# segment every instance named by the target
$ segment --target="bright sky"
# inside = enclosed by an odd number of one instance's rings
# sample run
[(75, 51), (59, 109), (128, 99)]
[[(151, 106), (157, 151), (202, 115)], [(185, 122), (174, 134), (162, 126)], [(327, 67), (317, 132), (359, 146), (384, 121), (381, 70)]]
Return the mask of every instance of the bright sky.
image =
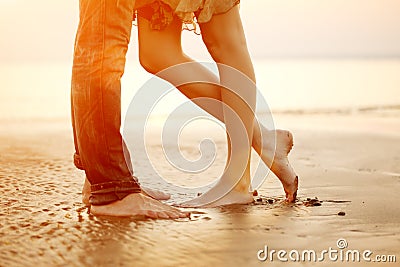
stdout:
[[(251, 53), (255, 57), (272, 56), (400, 56), (400, 0), (246, 0), (242, 0), (241, 7), (241, 12)], [(0, 62), (42, 60), (71, 60), (74, 36), (78, 19), (78, 0), (65, 0), (61, 1), (47, 0), (0, 0)], [(185, 42), (189, 48), (189, 53), (196, 53), (199, 37), (185, 34)]]

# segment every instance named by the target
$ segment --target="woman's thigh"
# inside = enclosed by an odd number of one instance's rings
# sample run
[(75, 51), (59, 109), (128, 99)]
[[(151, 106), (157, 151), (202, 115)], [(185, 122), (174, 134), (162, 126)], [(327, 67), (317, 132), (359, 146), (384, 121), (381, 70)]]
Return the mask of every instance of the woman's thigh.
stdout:
[(211, 56), (218, 62), (225, 59), (227, 57), (235, 56), (236, 53), (241, 52), (247, 53), (247, 48), (245, 35), (239, 12), (239, 6), (237, 5), (225, 13), (216, 15), (215, 14), (209, 22), (200, 24), (201, 31), (203, 40)]
[(139, 12), (138, 17), (138, 30), (139, 52), (139, 57), (142, 67), (161, 70), (168, 67), (183, 56), (181, 44), (181, 37), (182, 23), (180, 19), (176, 17), (174, 19), (164, 30), (157, 30), (151, 29), (150, 23), (146, 18), (142, 17)]

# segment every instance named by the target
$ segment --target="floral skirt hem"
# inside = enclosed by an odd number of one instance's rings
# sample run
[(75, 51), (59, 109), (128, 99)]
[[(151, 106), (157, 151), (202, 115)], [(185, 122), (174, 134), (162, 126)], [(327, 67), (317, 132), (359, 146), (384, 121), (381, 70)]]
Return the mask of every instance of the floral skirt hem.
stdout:
[(183, 29), (192, 30), (198, 33), (197, 26), (198, 23), (205, 23), (211, 20), (213, 15), (225, 13), (240, 2), (240, 0), (136, 0), (135, 5), (135, 17), (140, 16), (150, 21), (151, 28), (155, 30), (162, 30), (168, 26), (173, 20), (174, 16), (179, 17), (183, 23)]

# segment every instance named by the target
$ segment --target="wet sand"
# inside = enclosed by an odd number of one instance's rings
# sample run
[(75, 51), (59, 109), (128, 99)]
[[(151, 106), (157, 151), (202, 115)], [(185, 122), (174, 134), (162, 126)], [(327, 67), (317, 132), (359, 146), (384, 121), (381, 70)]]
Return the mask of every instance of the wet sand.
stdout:
[[(397, 263), (386, 263), (381, 266), (397, 266), (400, 259), (400, 211), (398, 207), (398, 195), (400, 191), (400, 120), (398, 115), (365, 113), (352, 115), (279, 115), (274, 118), (278, 127), (291, 129), (295, 137), (295, 146), (291, 154), (291, 160), (300, 177), (299, 201), (293, 205), (283, 204), (282, 190), (276, 178), (272, 174), (259, 190), (258, 202), (245, 206), (236, 206), (194, 210), (191, 220), (168, 221), (160, 220), (135, 220), (128, 218), (91, 217), (80, 201), (84, 174), (74, 168), (72, 162), (73, 144), (68, 120), (0, 120), (0, 188), (1, 200), (0, 223), (0, 266), (238, 266), (254, 266), (271, 265), (269, 259), (263, 263), (257, 259), (257, 252), (267, 245), (269, 249), (299, 250), (312, 249), (318, 251), (331, 247), (337, 249), (336, 241), (340, 238), (346, 238), (348, 249), (371, 250), (374, 255), (396, 255)], [(322, 262), (291, 263), (291, 266), (327, 266), (344, 264), (326, 259)], [(178, 201), (186, 198), (178, 192), (169, 192), (176, 196), (171, 201)], [(275, 257), (273, 266), (286, 266), (288, 262), (280, 262)], [(224, 165), (217, 157), (215, 164)], [(184, 176), (172, 178), (184, 181)]]

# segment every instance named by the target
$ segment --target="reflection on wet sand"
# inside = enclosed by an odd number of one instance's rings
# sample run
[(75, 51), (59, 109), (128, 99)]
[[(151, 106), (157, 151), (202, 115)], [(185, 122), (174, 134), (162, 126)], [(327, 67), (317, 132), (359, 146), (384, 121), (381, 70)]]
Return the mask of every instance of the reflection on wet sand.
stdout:
[[(310, 249), (321, 250), (334, 245), (338, 237), (345, 237), (352, 249), (372, 249), (374, 253), (399, 255), (399, 211), (395, 205), (400, 187), (399, 180), (399, 147), (392, 144), (399, 142), (399, 136), (392, 133), (386, 135), (384, 130), (366, 135), (361, 125), (369, 125), (369, 118), (358, 118), (361, 131), (326, 131), (319, 129), (309, 136), (309, 129), (295, 128), (296, 144), (292, 159), (302, 181), (297, 204), (284, 204), (282, 189), (276, 178), (271, 176), (258, 191), (254, 204), (243, 206), (237, 205), (207, 209), (192, 209), (191, 218), (172, 221), (125, 218), (95, 217), (88, 214), (87, 210), (81, 202), (81, 190), (85, 175), (73, 167), (71, 160), (73, 146), (67, 121), (17, 122), (1, 123), (7, 127), (0, 129), (0, 193), (1, 197), (0, 224), (0, 266), (187, 266), (258, 266), (257, 252), (266, 245), (274, 249)], [(301, 121), (308, 125), (316, 124), (317, 116), (304, 116)], [(176, 197), (171, 202), (178, 202), (190, 196), (176, 192), (169, 192)], [(336, 125), (351, 124), (351, 119), (341, 118)], [(374, 151), (385, 151), (385, 157), (379, 157)], [(330, 125), (333, 129), (336, 121), (330, 117)], [(289, 116), (290, 125), (297, 126)], [(398, 120), (392, 119), (392, 129)], [(384, 123), (389, 123), (391, 118), (386, 118)], [(276, 262), (273, 266), (278, 266), (283, 263)]]

